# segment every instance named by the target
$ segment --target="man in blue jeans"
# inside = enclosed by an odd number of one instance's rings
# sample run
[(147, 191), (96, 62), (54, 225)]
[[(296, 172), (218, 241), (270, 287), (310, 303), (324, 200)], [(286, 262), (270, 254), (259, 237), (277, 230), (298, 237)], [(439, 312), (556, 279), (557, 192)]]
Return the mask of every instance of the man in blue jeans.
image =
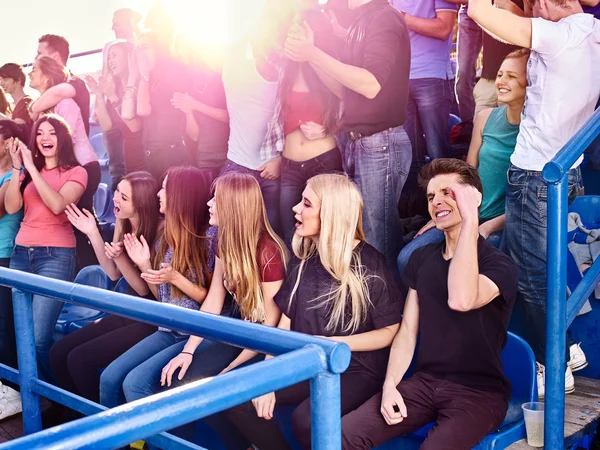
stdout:
[(342, 151), (344, 170), (359, 187), (364, 200), (363, 224), (367, 241), (386, 256), (389, 267), (396, 271), (395, 261), (401, 246), (401, 232), (398, 203), (412, 160), (410, 141), (402, 126), (406, 119), (410, 57), (410, 41), (406, 23), (401, 13), (393, 9), (386, 0), (349, 0), (349, 7), (356, 10), (357, 18), (348, 31), (347, 54), (342, 63), (314, 46), (314, 35), (306, 24), (302, 34), (295, 33), (288, 36), (285, 49), (286, 57), (296, 61), (308, 61), (320, 75), (327, 86), (337, 95), (344, 98), (345, 106), (342, 128), (338, 138), (339, 147)]
[(407, 120), (404, 126), (409, 136), (413, 149), (413, 164), (418, 168), (424, 166), (426, 153), (432, 159), (450, 156), (450, 141), (448, 124), (451, 104), (451, 94), (447, 74), (453, 30), (456, 19), (457, 5), (445, 0), (393, 0), (394, 7), (403, 13), (409, 33), (412, 54), (410, 68), (410, 83)]
[[(519, 266), (519, 285), (535, 337), (532, 346), (538, 362), (538, 389), (540, 397), (544, 395), (546, 302), (547, 186), (542, 177), (543, 168), (594, 113), (595, 101), (600, 94), (600, 86), (597, 82), (600, 77), (600, 22), (591, 15), (585, 14), (578, 0), (533, 0), (530, 5), (534, 18), (521, 17), (496, 7), (484, 0), (469, 0), (469, 14), (480, 26), (508, 43), (532, 49), (527, 71), (528, 87), (517, 142), (507, 176), (506, 219), (503, 247)], [(568, 198), (573, 201), (581, 186), (580, 157), (568, 173)], [(571, 370), (566, 364), (569, 352), (565, 352), (565, 392), (573, 392), (574, 384)]]

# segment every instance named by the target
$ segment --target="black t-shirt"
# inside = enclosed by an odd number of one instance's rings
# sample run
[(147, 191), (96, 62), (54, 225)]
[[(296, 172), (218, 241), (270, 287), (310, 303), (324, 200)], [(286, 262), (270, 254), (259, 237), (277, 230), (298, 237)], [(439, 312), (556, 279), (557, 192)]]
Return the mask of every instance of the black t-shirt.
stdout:
[(90, 130), (90, 95), (85, 82), (81, 79), (75, 76), (71, 76), (67, 82), (75, 89), (75, 96), (73, 100), (77, 103), (81, 112), (82, 117), (87, 135), (89, 136)]
[(419, 302), (419, 319), (420, 339), (415, 372), (421, 371), (437, 378), (451, 381), (478, 390), (495, 392), (509, 399), (511, 394), (510, 383), (503, 374), (501, 352), (507, 341), (507, 330), (517, 290), (517, 271), (514, 262), (480, 236), (478, 242), (478, 257), (479, 273), (487, 277), (498, 286), (501, 294), (486, 305), (478, 309), (466, 312), (453, 311), (448, 305), (448, 274), (450, 263), (443, 258), (445, 242), (425, 246), (413, 252), (403, 276), (407, 286), (417, 291)]
[[(290, 296), (298, 276), (300, 260), (294, 257), (290, 263), (287, 276), (282, 287), (274, 299), (282, 312), (291, 319), (291, 330), (313, 335), (328, 336), (342, 336), (351, 334), (340, 330), (326, 330), (330, 315), (328, 307), (320, 304), (324, 294), (330, 293), (337, 283), (321, 264), (319, 256), (315, 255), (306, 261), (297, 290), (290, 304)], [(360, 259), (368, 285), (371, 305), (364, 320), (353, 334), (363, 333), (400, 323), (403, 306), (403, 300), (382, 255), (373, 247), (363, 241), (354, 250), (354, 255), (360, 255)], [(378, 379), (384, 379), (389, 355), (389, 347), (375, 351), (363, 352), (353, 352), (351, 362), (347, 372), (358, 372), (365, 373)]]
[(357, 132), (367, 136), (402, 125), (406, 121), (411, 54), (410, 40), (406, 23), (400, 12), (395, 9), (385, 0), (374, 0), (356, 9), (358, 18), (350, 28), (344, 63), (354, 66), (364, 68), (374, 75), (381, 87), (380, 93), (373, 99), (369, 99), (358, 93), (346, 88), (345, 97), (346, 104), (342, 130)]

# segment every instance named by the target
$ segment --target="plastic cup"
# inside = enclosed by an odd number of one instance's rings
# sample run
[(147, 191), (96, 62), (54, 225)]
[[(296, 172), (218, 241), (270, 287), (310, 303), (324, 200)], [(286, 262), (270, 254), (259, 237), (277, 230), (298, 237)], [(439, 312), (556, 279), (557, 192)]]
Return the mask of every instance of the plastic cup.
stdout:
[(529, 402), (522, 405), (522, 406), (526, 428), (527, 440), (528, 445), (532, 447), (543, 447), (544, 443), (544, 402)]

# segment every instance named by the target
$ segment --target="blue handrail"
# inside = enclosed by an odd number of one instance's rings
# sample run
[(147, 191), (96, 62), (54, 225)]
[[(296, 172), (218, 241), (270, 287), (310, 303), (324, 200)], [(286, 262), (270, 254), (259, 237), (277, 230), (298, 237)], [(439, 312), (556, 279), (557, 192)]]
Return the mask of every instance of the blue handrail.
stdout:
[[(546, 398), (544, 443), (547, 450), (562, 450), (564, 446), (565, 388), (565, 377), (567, 313), (567, 270), (568, 188), (568, 171), (600, 133), (600, 109), (598, 109), (586, 123), (567, 143), (543, 169), (543, 178), (548, 183), (547, 248), (546, 266), (547, 288), (546, 370), (545, 391)], [(570, 321), (587, 298), (592, 284), (598, 281), (598, 260), (590, 275), (585, 277), (571, 295), (569, 317)], [(573, 306), (579, 307), (576, 311)]]
[[(339, 376), (349, 365), (351, 353), (347, 345), (329, 340), (195, 311), (90, 287), (42, 277), (27, 273), (0, 268), (0, 284), (19, 289), (13, 297), (17, 344), (19, 356), (19, 372), (0, 365), (0, 376), (16, 381), (18, 377), (22, 395), (24, 431), (28, 436), (0, 446), (1, 449), (64, 448), (75, 449), (86, 448), (109, 449), (143, 438), (158, 445), (168, 441), (172, 448), (202, 449), (197, 446), (166, 434), (153, 436), (160, 432), (234, 406), (260, 395), (310, 379), (311, 392), (312, 445), (315, 450), (341, 450), (341, 417), (339, 395)], [(33, 328), (31, 293), (48, 296), (141, 321), (274, 355), (283, 355), (215, 378), (207, 382), (197, 382), (82, 419), (63, 426), (41, 432), (39, 395), (44, 395), (53, 400), (87, 414), (99, 412), (105, 408), (38, 379)]]

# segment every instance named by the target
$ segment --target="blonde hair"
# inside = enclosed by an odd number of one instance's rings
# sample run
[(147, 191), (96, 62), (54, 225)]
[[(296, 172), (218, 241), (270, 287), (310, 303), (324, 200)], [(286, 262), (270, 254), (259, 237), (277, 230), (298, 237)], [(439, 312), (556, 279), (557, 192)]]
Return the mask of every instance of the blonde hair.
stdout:
[[(292, 243), (294, 253), (301, 261), (298, 271), (298, 275), (289, 300), (290, 305), (299, 285), (303, 268), (309, 258), (318, 253), (322, 265), (337, 283), (330, 291), (315, 299), (318, 303), (316, 307), (327, 307), (329, 311), (328, 331), (339, 330), (354, 333), (366, 317), (368, 308), (371, 303), (365, 271), (359, 254), (354, 252), (355, 240), (365, 240), (362, 224), (363, 201), (358, 189), (347, 176), (339, 174), (325, 174), (316, 176), (308, 180), (307, 186), (313, 190), (320, 202), (320, 232), (317, 240), (299, 236), (295, 234)], [(346, 312), (350, 306), (350, 315)]]
[(261, 285), (263, 277), (259, 270), (259, 259), (262, 267), (268, 265), (275, 255), (264, 252), (258, 254), (259, 242), (265, 233), (275, 242), (285, 267), (287, 263), (287, 250), (281, 239), (275, 233), (269, 223), (260, 187), (255, 178), (247, 174), (227, 174), (218, 178), (214, 183), (218, 220), (218, 253), (222, 263), (225, 283), (229, 290), (235, 289), (235, 295), (242, 317), (253, 322), (262, 323), (267, 319)]

